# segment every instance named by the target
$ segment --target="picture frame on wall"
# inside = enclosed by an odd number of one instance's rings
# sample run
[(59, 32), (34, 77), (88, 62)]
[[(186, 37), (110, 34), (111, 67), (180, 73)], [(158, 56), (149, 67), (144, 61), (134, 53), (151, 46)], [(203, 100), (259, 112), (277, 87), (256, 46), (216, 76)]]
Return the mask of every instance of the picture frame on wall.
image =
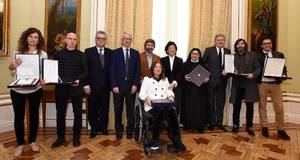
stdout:
[(45, 31), (46, 49), (49, 57), (51, 58), (55, 52), (61, 50), (65, 47), (64, 40), (65, 37), (67, 33), (72, 32), (73, 32), (77, 34), (78, 46), (79, 48), (80, 32), (80, 22), (81, 4), (81, 0), (45, 0), (46, 5), (46, 9), (45, 18), (46, 16), (45, 25)]
[(262, 38), (268, 36), (266, 37), (271, 37), (273, 42), (273, 48), (276, 49), (277, 45), (277, 36), (278, 6), (278, 0), (248, 0), (248, 19), (249, 17), (248, 24), (248, 40), (249, 48), (253, 51), (255, 52), (261, 50), (261, 46), (260, 46)]
[(1, 28), (0, 35), (0, 56), (8, 56), (9, 54), (8, 48), (9, 44), (9, 37), (8, 39), (9, 31), (9, 0), (0, 0), (0, 30)]

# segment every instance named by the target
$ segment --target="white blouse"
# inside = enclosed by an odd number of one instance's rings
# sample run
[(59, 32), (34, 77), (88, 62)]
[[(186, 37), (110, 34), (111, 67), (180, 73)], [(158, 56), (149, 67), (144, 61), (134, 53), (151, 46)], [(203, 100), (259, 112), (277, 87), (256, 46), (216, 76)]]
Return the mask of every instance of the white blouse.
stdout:
[[(174, 92), (172, 90), (168, 89), (169, 85), (168, 79), (166, 78), (159, 81), (155, 80), (154, 78), (144, 77), (141, 88), (139, 94), (139, 98), (144, 101), (145, 101), (146, 97), (149, 97), (151, 100), (156, 99), (166, 99), (171, 96), (175, 97), (174, 96)], [(152, 107), (145, 104), (145, 110), (147, 111), (151, 109)]]

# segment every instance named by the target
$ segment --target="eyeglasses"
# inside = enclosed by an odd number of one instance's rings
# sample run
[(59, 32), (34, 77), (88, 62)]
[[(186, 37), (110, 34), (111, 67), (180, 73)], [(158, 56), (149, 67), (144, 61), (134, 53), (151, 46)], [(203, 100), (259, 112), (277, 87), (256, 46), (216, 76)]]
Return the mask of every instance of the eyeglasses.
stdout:
[(106, 40), (106, 38), (98, 37), (95, 38), (98, 40)]
[(265, 42), (267, 43), (263, 43), (263, 45), (269, 45), (273, 43), (271, 42)]

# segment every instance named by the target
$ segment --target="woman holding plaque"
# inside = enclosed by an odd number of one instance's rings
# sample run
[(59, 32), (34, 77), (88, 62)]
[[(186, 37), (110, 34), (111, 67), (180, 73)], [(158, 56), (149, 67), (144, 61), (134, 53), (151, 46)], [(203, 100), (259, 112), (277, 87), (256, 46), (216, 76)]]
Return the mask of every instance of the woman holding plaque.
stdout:
[(196, 66), (200, 65), (205, 68), (204, 62), (202, 61), (201, 56), (201, 51), (197, 48), (193, 48), (190, 52), (188, 57), (185, 63), (184, 64), (184, 72), (183, 91), (184, 91), (182, 111), (181, 114), (183, 114), (183, 123), (185, 128), (188, 129), (197, 129), (199, 133), (203, 133), (206, 122), (206, 112), (208, 104), (207, 98), (207, 87), (206, 82), (208, 82), (209, 78), (206, 78), (203, 85), (202, 83), (200, 87), (199, 87), (192, 82), (189, 73), (193, 71)]
[(155, 150), (160, 148), (159, 138), (160, 126), (164, 119), (167, 123), (169, 135), (172, 141), (172, 144), (169, 144), (167, 147), (168, 152), (173, 153), (187, 150), (182, 142), (180, 132), (177, 115), (176, 109), (172, 106), (167, 106), (153, 107), (153, 101), (158, 100), (169, 99), (170, 101), (174, 101), (174, 95), (173, 91), (169, 88), (169, 84), (168, 79), (164, 74), (164, 68), (161, 62), (157, 62), (152, 65), (150, 69), (151, 73), (151, 77), (144, 77), (141, 87), (139, 95), (140, 99), (145, 102), (144, 106), (145, 110), (149, 112), (152, 116), (152, 136), (151, 149)]
[[(42, 96), (43, 90), (42, 92), (42, 87), (43, 81), (41, 80), (37, 86), (33, 87), (25, 87), (15, 88), (11, 89), (10, 94), (12, 102), (14, 113), (14, 125), (17, 144), (18, 145), (15, 151), (14, 155), (17, 157), (21, 155), (24, 149), (25, 142), (24, 135), (24, 127), (25, 107), (26, 99), (29, 105), (30, 125), (29, 143), (33, 151), (39, 151), (39, 147), (36, 143), (36, 139), (39, 119), (39, 107)], [(12, 56), (14, 60), (9, 64), (9, 68), (14, 74), (18, 67), (22, 64), (21, 58), (15, 59), (15, 54), (38, 54), (39, 56), (41, 66), (42, 59), (47, 58), (47, 53), (43, 51), (45, 45), (45, 41), (40, 31), (40, 30), (31, 27), (24, 31), (21, 35), (18, 41), (17, 52), (16, 50)], [(35, 66), (40, 68), (42, 68), (39, 66)]]

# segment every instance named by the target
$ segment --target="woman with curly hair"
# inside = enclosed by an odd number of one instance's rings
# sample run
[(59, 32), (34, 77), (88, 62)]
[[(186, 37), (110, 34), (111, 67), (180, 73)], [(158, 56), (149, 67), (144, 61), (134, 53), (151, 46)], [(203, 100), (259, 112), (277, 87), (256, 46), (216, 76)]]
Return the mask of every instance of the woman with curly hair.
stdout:
[[(35, 143), (36, 139), (39, 119), (39, 107), (42, 96), (43, 91), (41, 86), (44, 82), (42, 79), (37, 86), (33, 87), (29, 87), (15, 88), (11, 89), (10, 94), (13, 106), (14, 114), (14, 125), (16, 137), (17, 145), (18, 145), (15, 151), (14, 155), (17, 157), (21, 155), (24, 149), (25, 140), (24, 137), (24, 128), (25, 106), (26, 100), (28, 100), (29, 107), (30, 123), (30, 127), (29, 142), (31, 147), (33, 151), (39, 151), (39, 146)], [(19, 38), (18, 43), (17, 49), (12, 56), (13, 61), (9, 64), (9, 68), (14, 74), (16, 69), (23, 61), (19, 58), (15, 59), (15, 54), (39, 54), (40, 60), (40, 65), (43, 58), (47, 58), (47, 53), (43, 51), (45, 45), (45, 41), (41, 33), (38, 29), (31, 27), (24, 31)]]

